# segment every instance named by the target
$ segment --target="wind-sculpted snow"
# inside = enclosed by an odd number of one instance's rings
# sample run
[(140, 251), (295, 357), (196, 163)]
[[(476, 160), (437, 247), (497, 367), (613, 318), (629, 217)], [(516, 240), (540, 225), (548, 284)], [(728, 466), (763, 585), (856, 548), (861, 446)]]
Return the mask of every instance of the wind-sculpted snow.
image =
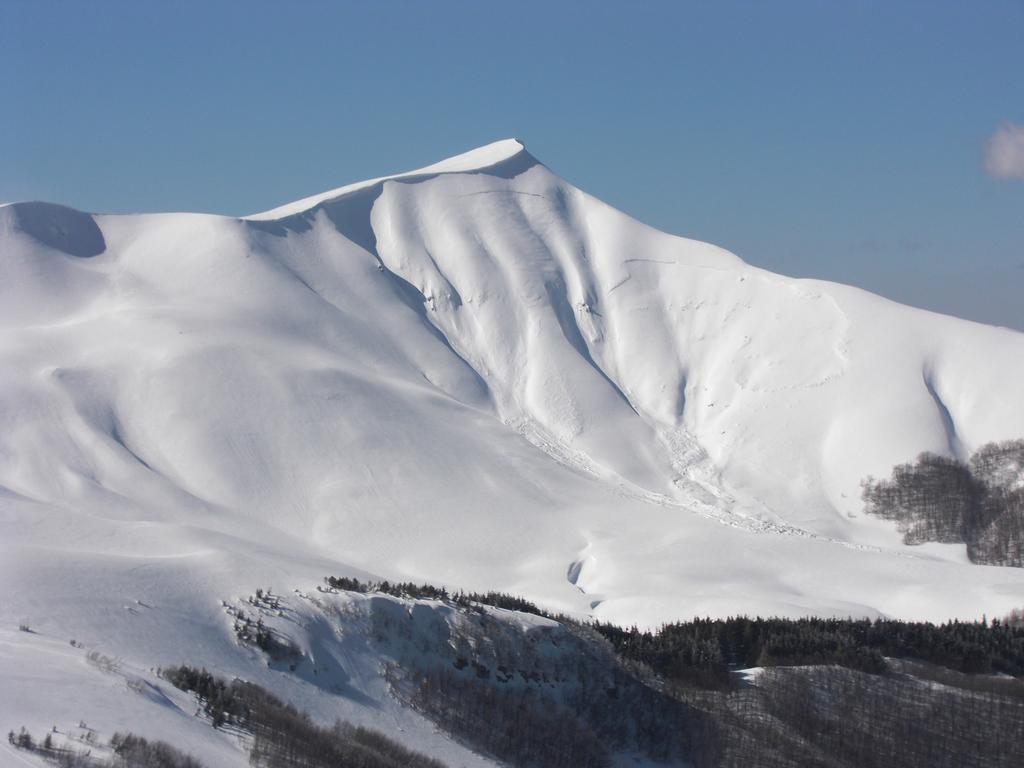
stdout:
[(105, 240), (93, 217), (88, 214), (63, 206), (47, 203), (35, 202), (9, 205), (8, 210), (14, 229), (28, 236), (39, 244), (71, 257), (86, 258), (95, 256), (105, 251)]
[[(926, 450), (948, 455), (1023, 434), (1024, 335), (899, 306), (854, 288), (769, 274), (714, 246), (657, 232), (566, 183), (510, 139), (412, 173), (366, 181), (242, 220), (195, 214), (95, 216), (43, 203), (0, 207), (0, 546), (9, 624), (25, 617), (56, 634), (124, 632), (135, 621), (117, 610), (122, 601), (179, 577), (204, 599), (269, 580), (351, 571), (521, 594), (555, 608), (644, 626), (698, 614), (882, 614), (929, 619), (1003, 614), (1022, 601), (1024, 571), (969, 566), (961, 545), (905, 546), (894, 523), (862, 516), (860, 482)], [(145, 663), (143, 634), (125, 639), (121, 652)]]

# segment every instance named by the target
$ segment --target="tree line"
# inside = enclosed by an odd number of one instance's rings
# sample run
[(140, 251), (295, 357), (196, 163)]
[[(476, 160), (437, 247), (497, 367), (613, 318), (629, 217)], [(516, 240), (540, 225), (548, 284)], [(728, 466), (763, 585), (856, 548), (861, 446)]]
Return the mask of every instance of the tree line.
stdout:
[(329, 589), (362, 593), (381, 593), (400, 598), (411, 599), (429, 599), (445, 601), (466, 608), (471, 608), (477, 605), (488, 605), (494, 607), (553, 618), (552, 615), (542, 610), (535, 604), (521, 597), (496, 591), (489, 591), (484, 593), (459, 591), (451, 592), (445, 587), (438, 587), (428, 584), (416, 584), (412, 582), (391, 582), (387, 581), (365, 582), (354, 578), (327, 576), (324, 580)]
[(1024, 627), (1001, 620), (936, 624), (885, 619), (802, 618), (798, 619), (733, 617), (725, 619), (697, 619), (669, 624), (654, 632), (597, 622), (592, 627), (611, 642), (619, 656), (644, 664), (668, 679), (710, 688), (729, 685), (731, 668), (834, 664), (878, 675), (889, 670), (884, 657), (917, 659), (964, 673), (1000, 673), (1017, 677), (1024, 676)]

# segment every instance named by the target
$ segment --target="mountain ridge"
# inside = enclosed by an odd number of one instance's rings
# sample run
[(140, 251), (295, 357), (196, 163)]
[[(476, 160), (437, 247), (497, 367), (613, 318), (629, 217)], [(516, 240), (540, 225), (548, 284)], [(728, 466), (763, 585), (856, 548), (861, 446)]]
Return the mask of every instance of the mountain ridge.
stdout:
[(15, 524), (45, 529), (46, 509), (67, 528), (47, 546), (74, 553), (74, 532), (98, 525), (110, 533), (104, 552), (139, 546), (138, 525), (164, 526), (182, 545), (150, 542), (141, 551), (187, 555), (204, 530), (250, 576), (311, 556), (365, 573), (520, 593), (558, 608), (648, 625), (705, 612), (849, 613), (942, 619), (1008, 611), (1019, 591), (1019, 574), (972, 568), (955, 545), (904, 546), (894, 525), (862, 516), (859, 483), (927, 450), (948, 454), (1024, 434), (1013, 382), (1022, 371), (1024, 335), (907, 308), (848, 286), (772, 275), (715, 246), (657, 232), (563, 181), (512, 139), (411, 172), (360, 182), (245, 218), (190, 214), (90, 215), (45, 203), (0, 208), (6, 280), (1, 303), (4, 406), (0, 477)]

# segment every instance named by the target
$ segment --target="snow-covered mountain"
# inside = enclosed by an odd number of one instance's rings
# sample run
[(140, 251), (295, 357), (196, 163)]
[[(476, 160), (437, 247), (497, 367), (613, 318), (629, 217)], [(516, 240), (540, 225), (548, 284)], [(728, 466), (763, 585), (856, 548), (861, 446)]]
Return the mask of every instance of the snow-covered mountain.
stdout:
[(132, 653), (126, 599), (156, 599), (200, 624), (223, 596), (249, 592), (255, 584), (306, 585), (329, 573), (360, 573), (522, 594), (553, 608), (645, 625), (696, 614), (882, 614), (929, 619), (999, 615), (1024, 601), (1024, 570), (968, 565), (961, 545), (904, 546), (893, 524), (861, 515), (860, 482), (926, 450), (957, 455), (990, 441), (1024, 436), (1024, 334), (904, 307), (851, 287), (766, 273), (713, 246), (655, 231), (561, 180), (515, 141), (507, 139), (411, 173), (358, 183), (243, 219), (198, 214), (94, 215), (43, 202), (0, 207), (0, 564), (5, 584), (4, 622), (28, 621), (60, 636), (117, 632)]
[[(44, 202), (0, 206), (0, 688), (2, 726), (83, 736), (72, 725), (82, 718), (106, 737), (123, 726), (196, 749), (210, 765), (246, 764), (246, 753), (232, 738), (191, 716), (192, 703), (146, 670), (185, 662), (263, 682), (326, 723), (338, 716), (378, 726), (451, 764), (489, 765), (389, 696), (361, 609), (335, 610), (309, 592), (325, 575), (366, 575), (520, 594), (552, 609), (642, 626), (699, 614), (884, 615), (935, 620), (1000, 615), (1024, 603), (1024, 569), (971, 566), (961, 545), (905, 546), (893, 523), (862, 516), (861, 481), (927, 450), (961, 457), (986, 442), (1024, 436), (1024, 335), (904, 307), (847, 286), (775, 276), (713, 246), (655, 231), (571, 186), (509, 139), (407, 174), (359, 183), (243, 219), (197, 214), (93, 215)], [(298, 676), (276, 673), (236, 637), (226, 612), (260, 586), (301, 593), (266, 615), (290, 633), (304, 655)], [(457, 620), (445, 608), (398, 601), (393, 610), (429, 627)]]

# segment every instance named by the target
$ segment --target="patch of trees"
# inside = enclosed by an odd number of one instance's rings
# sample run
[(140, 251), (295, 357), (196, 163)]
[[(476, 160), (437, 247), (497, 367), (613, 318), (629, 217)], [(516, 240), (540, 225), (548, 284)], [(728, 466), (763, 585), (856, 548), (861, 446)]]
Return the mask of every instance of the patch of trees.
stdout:
[(985, 694), (995, 694), (1024, 700), (1024, 679), (1002, 675), (982, 675), (962, 673), (948, 668), (924, 662), (905, 659), (889, 659), (890, 669), (893, 674), (910, 676), (921, 681), (929, 681), (948, 687)]
[[(909, 677), (877, 677), (837, 666), (766, 669), (757, 680), (755, 713), (774, 722), (772, 730), (789, 734), (790, 740), (770, 737), (789, 764), (878, 768), (896, 765), (906, 768), (941, 766), (986, 766), (1008, 768), (1024, 764), (1024, 701), (991, 693), (971, 692), (931, 684)], [(766, 765), (751, 752), (749, 761), (736, 763)]]
[(110, 763), (110, 768), (163, 768), (202, 768), (202, 764), (194, 758), (161, 741), (151, 741), (136, 735), (115, 733), (110, 742), (114, 755)]
[(300, 651), (286, 638), (264, 623), (261, 617), (253, 618), (240, 609), (234, 615), (233, 630), (240, 642), (257, 647), (275, 661), (288, 660), (293, 661), (301, 657)]
[(469, 743), (475, 748), (517, 766), (537, 766), (543, 768), (573, 768), (580, 766), (603, 768), (610, 765), (609, 751), (598, 735), (582, 718), (533, 687), (502, 687), (454, 669), (431, 669), (420, 676), (410, 698), (410, 703), (455, 736)]
[(612, 624), (594, 623), (593, 628), (607, 638), (620, 656), (646, 665), (668, 680), (709, 688), (728, 686), (730, 669), (750, 667), (835, 664), (869, 673), (884, 673), (887, 669), (884, 657), (914, 658), (965, 673), (1002, 673), (1018, 677), (1024, 675), (1024, 627), (1006, 622), (950, 622), (943, 624), (890, 620), (801, 618), (796, 620), (737, 617), (725, 619), (698, 619), (666, 625), (656, 632), (627, 629)]
[(8, 741), (19, 749), (32, 752), (62, 768), (203, 768), (203, 764), (195, 758), (162, 741), (151, 741), (131, 733), (115, 733), (106, 747), (113, 753), (110, 757), (94, 757), (91, 750), (81, 750), (57, 744), (49, 732), (42, 740), (35, 740), (23, 726), (16, 735), (13, 731), (8, 734)]
[(459, 591), (450, 593), (445, 587), (437, 587), (427, 584), (417, 584), (410, 582), (364, 582), (354, 578), (325, 576), (325, 581), (329, 589), (363, 593), (381, 593), (400, 598), (415, 599), (431, 599), (450, 602), (461, 607), (471, 608), (475, 605), (486, 605), (499, 608), (553, 618), (533, 603), (520, 597), (500, 592), (490, 591), (484, 593)]
[(258, 588), (255, 593), (247, 598), (246, 602), (255, 609), (255, 614), (249, 614), (245, 610), (223, 603), (227, 612), (233, 619), (232, 628), (240, 643), (253, 646), (264, 652), (273, 661), (288, 661), (292, 670), (302, 655), (300, 650), (285, 636), (265, 623), (261, 614), (282, 615), (281, 599), (269, 589)]
[(398, 688), (410, 704), (475, 749), (517, 766), (534, 766), (538, 768), (571, 768), (577, 766), (607, 766), (614, 751), (637, 751), (660, 763), (683, 759), (699, 766), (714, 766), (719, 747), (716, 723), (710, 717), (684, 703), (621, 672), (609, 681), (607, 668), (594, 669), (594, 685), (579, 684), (582, 680), (558, 687), (548, 684), (501, 685), (497, 680), (481, 678), (468, 669), (436, 667), (411, 673)]
[(1007, 768), (1022, 765), (1024, 702), (1018, 693), (1010, 696), (1002, 686), (986, 686), (998, 679), (973, 677), (967, 689), (906, 674), (874, 675), (833, 665), (765, 668), (745, 684), (725, 690), (709, 690), (679, 685), (671, 687), (672, 693), (713, 718), (717, 726), (719, 754), (711, 764), (723, 768), (889, 768), (934, 768), (938, 767)]
[(966, 544), (968, 558), (975, 563), (1024, 567), (1024, 439), (984, 445), (965, 462), (929, 453), (921, 453), (916, 461), (895, 467), (891, 478), (878, 480), (870, 477), (863, 482), (863, 497), (866, 513), (896, 522), (907, 544), (930, 542)]
[(164, 678), (180, 689), (196, 694), (215, 728), (230, 724), (253, 734), (249, 763), (260, 768), (395, 768), (444, 768), (443, 763), (405, 748), (382, 733), (340, 721), (331, 727), (323, 727), (313, 722), (308, 715), (285, 703), (261, 687), (244, 681), (226, 681), (203, 669), (181, 666), (160, 671)]

